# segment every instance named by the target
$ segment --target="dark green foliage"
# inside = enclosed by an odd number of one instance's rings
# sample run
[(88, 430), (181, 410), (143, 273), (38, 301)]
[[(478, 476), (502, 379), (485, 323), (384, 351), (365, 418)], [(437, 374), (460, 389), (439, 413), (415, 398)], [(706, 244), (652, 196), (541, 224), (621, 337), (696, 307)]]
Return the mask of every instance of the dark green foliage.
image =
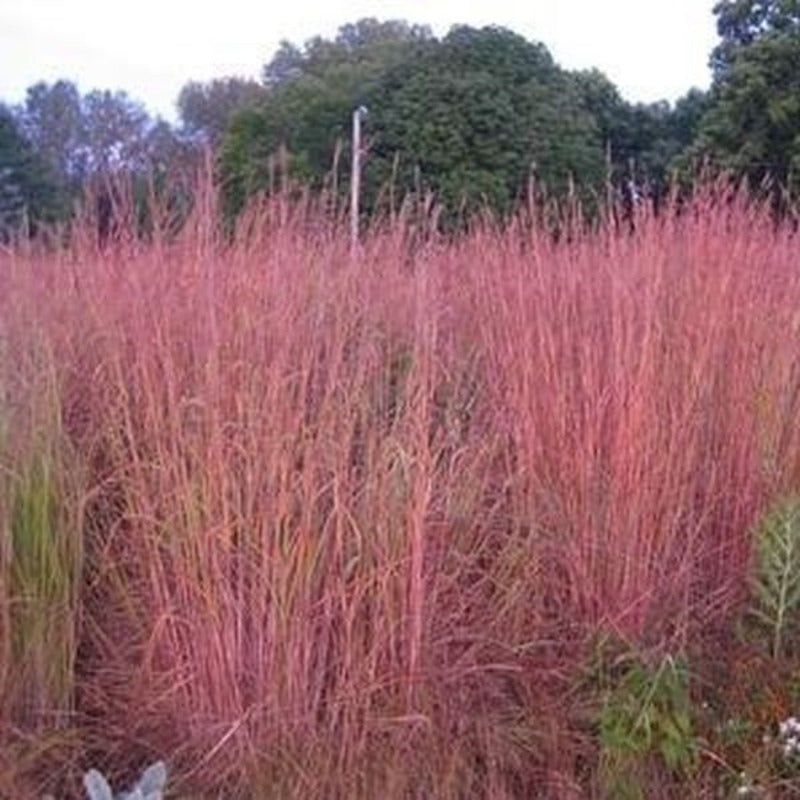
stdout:
[(147, 135), (151, 122), (144, 108), (123, 92), (102, 91), (96, 90), (88, 93), (82, 99), (82, 146), (86, 161), (86, 168), (89, 173), (106, 172), (122, 168), (140, 168), (145, 165), (147, 157)]
[(255, 81), (237, 78), (222, 78), (203, 83), (191, 81), (183, 87), (178, 97), (177, 103), (184, 133), (193, 138), (198, 138), (214, 146), (218, 144), (223, 133), (232, 116), (237, 112), (257, 105), (265, 99), (266, 89)]
[(709, 93), (694, 88), (676, 102), (671, 115), (669, 128), (673, 141), (682, 148), (687, 147), (696, 137), (702, 117), (708, 108), (710, 100)]
[(384, 22), (368, 19), (341, 28), (335, 40), (312, 39), (302, 50), (284, 42), (273, 60), (265, 67), (264, 76), (268, 91), (265, 101), (257, 108), (244, 109), (232, 117), (222, 144), (219, 160), (225, 206), (231, 212), (237, 212), (251, 193), (268, 187), (277, 169), (273, 159), (282, 147), (286, 148), (286, 161), (279, 169), (288, 168), (290, 176), (318, 189), (334, 167), (337, 148), (343, 150), (342, 168), (348, 167), (351, 114), (355, 107), (376, 97), (383, 74), (429, 40), (430, 34), (427, 29), (401, 22)]
[(85, 176), (87, 168), (86, 160), (85, 131), (81, 96), (76, 85), (70, 81), (60, 80), (52, 84), (40, 82), (28, 88), (24, 103), (16, 111), (16, 117), (25, 136), (57, 177), (62, 186), (74, 189)]
[(272, 88), (285, 85), (302, 76), (326, 79), (330, 72), (347, 65), (357, 72), (361, 78), (367, 81), (379, 76), (392, 64), (400, 63), (408, 57), (410, 46), (434, 40), (428, 27), (415, 25), (399, 20), (379, 21), (373, 18), (365, 18), (355, 23), (342, 26), (333, 41), (318, 37), (311, 39), (301, 49), (284, 40), (274, 57), (263, 69), (263, 78), (266, 86)]
[(707, 93), (694, 88), (672, 106), (665, 101), (647, 104), (629, 104), (622, 99), (613, 83), (597, 70), (576, 73), (572, 76), (585, 105), (593, 116), (609, 160), (610, 178), (616, 186), (630, 177), (659, 195), (668, 189), (671, 171), (677, 156), (689, 146), (694, 139), (700, 118), (708, 103)]
[(223, 141), (220, 164), (228, 208), (237, 211), (251, 193), (270, 185), (269, 156), (285, 145), (290, 176), (319, 188), (336, 164), (335, 184), (343, 195), (348, 189), (350, 114), (362, 102), (371, 110), (365, 129), (368, 145), (362, 206), (366, 214), (374, 211), (390, 183), (393, 199), (430, 191), (443, 209), (442, 220), (456, 222), (467, 212), (487, 208), (504, 215), (525, 195), (531, 177), (553, 197), (574, 189), (585, 203), (632, 180), (658, 198), (666, 193), (677, 170), (690, 182), (702, 164), (709, 162), (759, 186), (766, 177), (794, 189), (800, 150), (800, 0), (722, 0), (715, 8), (721, 41), (712, 56), (716, 79), (710, 92), (693, 89), (676, 103), (628, 104), (614, 85), (597, 70), (569, 73), (556, 65), (545, 47), (501, 28), (456, 27), (440, 41), (424, 29), (403, 23), (366, 20), (341, 28), (335, 40), (315, 38), (301, 48), (284, 41), (263, 74), (266, 91), (264, 102), (232, 118)]
[(736, 179), (746, 178), (751, 189), (760, 190), (769, 182), (776, 209), (786, 210), (786, 203), (796, 196), (798, 185), (796, 174), (800, 161), (800, 9), (800, 0), (724, 0), (715, 6), (720, 43), (712, 53), (711, 64), (714, 70), (714, 82), (704, 111), (696, 123), (696, 133), (679, 160), (681, 166), (696, 170), (701, 163), (726, 172)]
[(261, 110), (249, 109), (235, 115), (228, 127), (220, 156), (221, 190), (227, 215), (234, 215), (242, 209), (248, 197), (257, 191), (270, 188), (270, 177), (274, 172), (273, 159), (281, 142), (280, 132), (281, 128), (276, 119), (270, 117)]
[(26, 226), (34, 231), (40, 224), (55, 222), (64, 216), (67, 210), (67, 199), (61, 190), (47, 164), (22, 134), (9, 110), (0, 105), (0, 241), (6, 240)]
[[(559, 68), (545, 46), (498, 27), (474, 28), (458, 25), (439, 41), (427, 29), (401, 22), (367, 19), (341, 28), (333, 41), (318, 37), (299, 47), (284, 41), (264, 71), (264, 101), (232, 115), (223, 138), (218, 160), (226, 208), (234, 215), (254, 192), (275, 187), (277, 171), (317, 189), (329, 182), (343, 199), (349, 187), (351, 112), (362, 103), (370, 108), (365, 127), (367, 154), (363, 175), (362, 208), (367, 215), (409, 196), (433, 195), (446, 225), (460, 225), (472, 212), (487, 209), (503, 217), (525, 198), (532, 183), (553, 199), (573, 191), (590, 211), (611, 183), (618, 190), (631, 179), (660, 196), (668, 189), (670, 170), (693, 141), (708, 103), (708, 95), (693, 89), (672, 108), (667, 102), (632, 105), (622, 99), (614, 85), (598, 70), (574, 73)], [(275, 155), (285, 147), (279, 167)]]
[(63, 187), (76, 191), (96, 174), (123, 171), (147, 171), (154, 159), (162, 159), (175, 154), (178, 139), (164, 121), (151, 119), (142, 105), (121, 91), (95, 90), (81, 95), (75, 85), (67, 81), (59, 81), (50, 85), (41, 82), (29, 88), (24, 104), (17, 110), (16, 117), (24, 134)]
[(51, 84), (39, 83), (29, 88), (25, 102), (13, 112), (5, 111), (1, 120), (0, 169), (4, 170), (0, 191), (0, 211), (5, 229), (18, 228), (23, 215), (32, 231), (39, 223), (67, 219), (72, 208), (85, 200), (87, 193), (98, 208), (98, 217), (108, 216), (114, 207), (112, 185), (133, 186), (133, 203), (139, 230), (152, 230), (153, 224), (148, 206), (154, 195), (158, 197), (168, 218), (165, 226), (174, 229), (176, 220), (185, 218), (191, 199), (189, 190), (197, 164), (197, 149), (193, 143), (182, 137), (163, 119), (152, 120), (143, 107), (123, 92), (95, 91), (82, 95), (73, 83), (61, 80)]
[(721, 40), (711, 55), (711, 64), (718, 76), (728, 70), (743, 46), (747, 46), (772, 33), (797, 33), (800, 29), (800, 0), (719, 0), (714, 7), (714, 13), (717, 18), (717, 30)]
[(251, 192), (268, 187), (271, 173), (269, 155), (286, 145), (290, 175), (319, 188), (330, 174), (339, 152), (337, 186), (347, 191), (351, 113), (357, 105), (366, 104), (370, 111), (365, 130), (368, 149), (363, 207), (367, 213), (374, 211), (381, 192), (390, 182), (397, 198), (419, 189), (433, 192), (451, 220), (463, 211), (487, 206), (503, 214), (523, 195), (532, 174), (552, 192), (563, 192), (572, 181), (589, 187), (601, 182), (604, 174), (604, 148), (599, 128), (576, 83), (554, 63), (546, 48), (501, 28), (456, 27), (440, 42), (425, 29), (404, 23), (366, 20), (342, 28), (335, 40), (313, 39), (302, 50), (285, 42), (263, 73), (269, 94), (261, 107), (241, 112), (231, 120), (221, 150), (220, 165), (227, 206), (235, 212)]
[(418, 170), (423, 186), (431, 188), (450, 213), (465, 208), (469, 210), (486, 205), (503, 214), (523, 192), (532, 173), (552, 190), (564, 190), (571, 177), (591, 185), (603, 175), (603, 149), (593, 120), (566, 74), (556, 67), (546, 48), (500, 28), (455, 28), (442, 42), (387, 73), (375, 102), (374, 124), (373, 178), (387, 180), (396, 155), (400, 157), (400, 191), (412, 191)]
[(749, 178), (754, 187), (770, 176), (783, 184), (789, 182), (800, 163), (800, 34), (777, 32), (765, 36), (740, 49), (714, 85), (712, 106), (703, 117), (692, 151), (699, 156), (711, 156), (719, 166)]

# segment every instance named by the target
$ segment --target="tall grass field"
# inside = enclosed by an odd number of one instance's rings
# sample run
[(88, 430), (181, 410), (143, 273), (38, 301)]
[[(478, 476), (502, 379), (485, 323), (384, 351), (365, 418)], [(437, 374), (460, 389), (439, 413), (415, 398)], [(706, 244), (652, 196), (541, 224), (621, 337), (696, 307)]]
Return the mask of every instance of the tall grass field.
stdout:
[(690, 201), (626, 225), (566, 226), (558, 236), (524, 215), (507, 225), (477, 224), (458, 237), (419, 236), (401, 220), (373, 227), (353, 252), (345, 227), (308, 204), (277, 200), (250, 211), (233, 237), (217, 232), (214, 209), (204, 202), (177, 236), (127, 237), (125, 225), (100, 244), (88, 222), (58, 248), (28, 241), (0, 251), (0, 798), (80, 797), (83, 772), (96, 766), (122, 787), (157, 758), (170, 766), (168, 797), (245, 800), (514, 800), (529, 798), (797, 797), (800, 771), (780, 723), (800, 711), (800, 515), (793, 499), (800, 491), (800, 240), (751, 201), (709, 187)]

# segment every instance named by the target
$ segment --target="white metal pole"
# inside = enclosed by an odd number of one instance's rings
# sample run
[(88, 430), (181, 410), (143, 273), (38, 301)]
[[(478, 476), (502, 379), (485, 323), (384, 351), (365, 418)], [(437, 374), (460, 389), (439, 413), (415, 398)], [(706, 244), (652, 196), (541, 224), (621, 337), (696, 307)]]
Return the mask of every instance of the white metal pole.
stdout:
[(359, 213), (362, 151), (361, 144), (361, 120), (367, 113), (367, 109), (363, 106), (359, 106), (353, 113), (352, 128), (352, 164), (351, 187), (351, 250), (355, 253), (359, 242)]

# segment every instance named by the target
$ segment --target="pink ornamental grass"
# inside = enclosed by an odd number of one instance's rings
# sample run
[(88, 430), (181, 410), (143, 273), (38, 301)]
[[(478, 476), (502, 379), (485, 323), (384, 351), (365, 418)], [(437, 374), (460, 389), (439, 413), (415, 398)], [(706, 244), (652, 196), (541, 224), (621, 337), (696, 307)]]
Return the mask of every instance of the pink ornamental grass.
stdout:
[[(579, 704), (568, 694), (588, 638), (599, 629), (657, 649), (701, 643), (705, 627), (729, 621), (745, 591), (752, 521), (776, 496), (798, 488), (799, 287), (792, 236), (742, 199), (720, 205), (710, 190), (681, 211), (641, 217), (633, 234), (605, 228), (556, 241), (544, 230), (518, 223), (502, 231), (482, 225), (457, 240), (406, 243), (400, 223), (371, 232), (354, 258), (343, 230), (306, 206), (263, 205), (230, 243), (214, 235), (213, 209), (202, 211), (176, 239), (144, 244), (131, 237), (100, 249), (87, 234), (61, 252), (24, 249), (0, 256), (0, 456), (4, 468), (0, 560), (0, 733), (19, 755), (33, 734), (72, 737), (75, 769), (89, 754), (124, 772), (153, 756), (166, 758), (182, 786), (226, 791), (241, 797), (565, 796), (578, 791), (587, 744)], [(20, 582), (20, 549), (8, 524), (28, 489), (19, 476), (47, 440), (58, 507), (37, 556), (67, 582), (62, 593)], [(58, 621), (61, 682), (25, 667), (37, 648), (42, 661), (55, 640), (20, 630), (23, 603), (46, 627)], [(57, 726), (30, 711), (61, 705)], [(8, 785), (25, 778), (20, 769), (0, 762)], [(47, 414), (38, 414), (44, 384), (52, 388)]]

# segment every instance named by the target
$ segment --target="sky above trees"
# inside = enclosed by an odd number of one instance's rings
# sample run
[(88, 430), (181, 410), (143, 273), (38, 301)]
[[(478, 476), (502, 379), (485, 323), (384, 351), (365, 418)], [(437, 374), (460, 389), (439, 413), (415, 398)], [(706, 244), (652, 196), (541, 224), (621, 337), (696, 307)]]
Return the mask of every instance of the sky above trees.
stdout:
[(674, 100), (694, 86), (706, 89), (710, 81), (707, 56), (717, 41), (711, 0), (527, 0), (495, 0), (490, 3), (459, 0), (343, 0), (333, 3), (316, 0), (294, 0), (290, 3), (254, 3), (249, 0), (205, 4), (183, 0), (141, 0), (109, 4), (103, 0), (0, 0), (0, 98), (8, 102), (20, 102), (27, 87), (39, 80), (73, 79), (84, 92), (97, 88), (122, 89), (143, 101), (151, 111), (175, 120), (175, 100), (186, 81), (233, 75), (256, 78), (283, 38), (299, 43), (315, 35), (332, 36), (341, 24), (364, 17), (401, 18), (430, 26), (437, 35), (444, 35), (452, 24), (483, 25), (494, 24), (510, 28), (529, 40), (544, 42), (557, 61), (566, 69), (598, 68), (614, 82), (628, 101)]

